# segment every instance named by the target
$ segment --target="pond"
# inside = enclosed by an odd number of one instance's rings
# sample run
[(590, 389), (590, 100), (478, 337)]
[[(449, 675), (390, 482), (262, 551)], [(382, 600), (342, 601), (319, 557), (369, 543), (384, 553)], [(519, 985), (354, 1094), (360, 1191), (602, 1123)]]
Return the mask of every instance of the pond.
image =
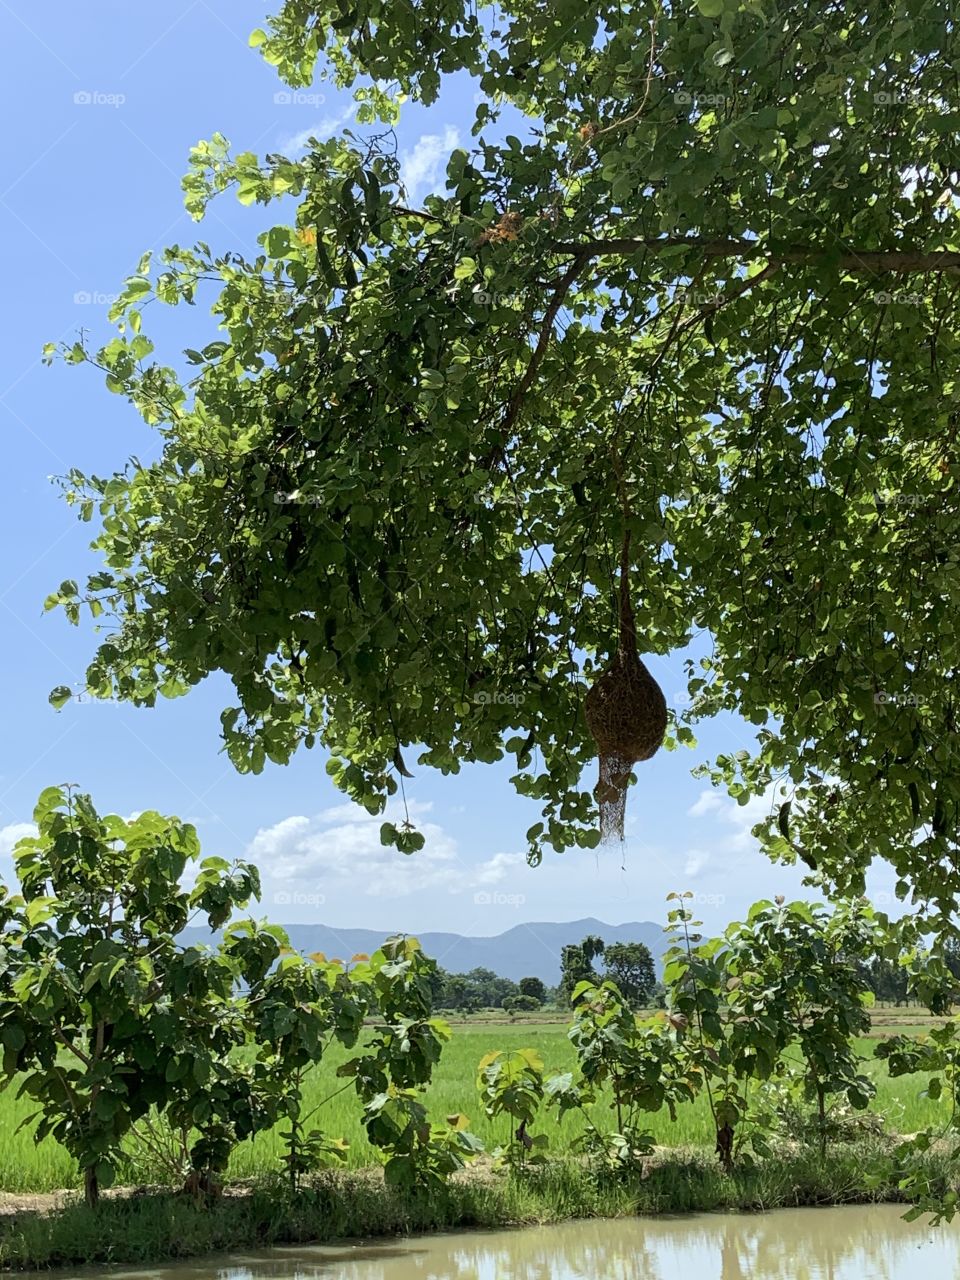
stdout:
[(327, 1245), (286, 1247), (206, 1259), (170, 1267), (109, 1269), (110, 1280), (947, 1280), (960, 1280), (960, 1224), (932, 1227), (921, 1221), (906, 1224), (897, 1205), (777, 1210), (766, 1214), (704, 1214), (691, 1216), (580, 1221), (541, 1228), (461, 1233)]

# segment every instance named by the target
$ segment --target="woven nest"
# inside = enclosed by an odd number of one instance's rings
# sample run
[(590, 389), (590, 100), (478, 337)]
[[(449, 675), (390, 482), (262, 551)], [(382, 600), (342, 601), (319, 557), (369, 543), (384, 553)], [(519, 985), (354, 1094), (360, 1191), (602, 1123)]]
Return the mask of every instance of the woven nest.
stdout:
[(667, 724), (666, 702), (662, 690), (638, 656), (634, 615), (630, 600), (628, 567), (629, 541), (627, 536), (623, 544), (620, 578), (620, 631), (618, 647), (610, 663), (589, 690), (584, 701), (584, 713), (588, 728), (597, 746), (599, 757), (599, 779), (594, 791), (600, 810), (601, 837), (604, 842), (623, 839), (626, 793), (633, 764), (652, 757), (663, 742)]

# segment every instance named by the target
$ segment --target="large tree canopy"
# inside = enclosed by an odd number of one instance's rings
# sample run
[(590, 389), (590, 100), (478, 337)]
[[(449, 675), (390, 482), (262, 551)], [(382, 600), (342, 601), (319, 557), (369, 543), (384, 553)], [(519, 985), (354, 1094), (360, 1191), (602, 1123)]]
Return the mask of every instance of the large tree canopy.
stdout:
[[(445, 193), (409, 206), (389, 133), (319, 142), (301, 159), (232, 153), (220, 135), (194, 149), (185, 188), (194, 215), (227, 188), (248, 204), (288, 198), (288, 218), (263, 235), (257, 258), (175, 247), (131, 277), (114, 309), (120, 335), (99, 352), (75, 345), (67, 359), (95, 362), (163, 436), (162, 456), (103, 480), (72, 473), (67, 496), (99, 521), (103, 571), (50, 597), (76, 619), (83, 601), (116, 621), (87, 673), (91, 692), (148, 704), (223, 670), (237, 691), (222, 728), (233, 763), (250, 770), (322, 741), (338, 785), (376, 812), (404, 769), (403, 747), (441, 771), (515, 755), (517, 790), (542, 802), (545, 820), (530, 830), (531, 852), (597, 841), (584, 692), (617, 645), (616, 559), (627, 527), (640, 652), (661, 655), (705, 632), (711, 657), (690, 671), (692, 706), (667, 743), (693, 741), (687, 719), (735, 710), (758, 728), (757, 750), (719, 757), (709, 772), (742, 801), (780, 782), (765, 841), (771, 856), (818, 865), (834, 888), (857, 891), (874, 855), (893, 862), (905, 893), (946, 911), (959, 891), (957, 775), (960, 359), (958, 355), (960, 44), (949, 0), (806, 4), (793, 0), (505, 0), (494, 9), (457, 0), (293, 1), (253, 40), (291, 83), (307, 83), (317, 66), (364, 96), (361, 119), (391, 123), (403, 93), (433, 101), (443, 75), (465, 68), (483, 89), (473, 146), (451, 154)], [(190, 353), (192, 378), (153, 361), (139, 322), (144, 302), (190, 302), (211, 286), (222, 338)], [(524, 111), (523, 138), (502, 135), (498, 113)], [(387, 825), (383, 839), (415, 849), (417, 833)]]

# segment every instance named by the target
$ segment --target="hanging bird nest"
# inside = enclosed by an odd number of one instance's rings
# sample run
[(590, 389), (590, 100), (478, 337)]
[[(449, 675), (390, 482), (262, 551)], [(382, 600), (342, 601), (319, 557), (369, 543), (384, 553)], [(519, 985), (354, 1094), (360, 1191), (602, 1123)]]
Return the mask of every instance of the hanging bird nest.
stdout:
[(633, 764), (652, 757), (663, 742), (667, 724), (666, 702), (662, 690), (638, 656), (635, 618), (630, 597), (629, 566), (630, 534), (625, 532), (621, 549), (619, 596), (619, 638), (617, 650), (609, 664), (587, 693), (584, 703), (585, 720), (599, 752), (599, 779), (594, 791), (600, 810), (601, 840), (623, 839), (626, 793)]

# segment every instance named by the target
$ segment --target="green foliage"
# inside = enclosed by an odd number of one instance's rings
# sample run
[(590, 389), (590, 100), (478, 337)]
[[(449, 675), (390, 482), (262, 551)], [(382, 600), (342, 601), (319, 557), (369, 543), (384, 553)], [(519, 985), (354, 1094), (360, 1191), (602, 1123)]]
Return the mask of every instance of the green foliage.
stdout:
[[(898, 1143), (885, 1164), (896, 1171), (900, 1187), (915, 1204), (907, 1215), (911, 1220), (923, 1213), (932, 1213), (934, 1222), (953, 1220), (960, 1206), (956, 1186), (951, 1185), (941, 1172), (932, 1175), (921, 1159), (937, 1142), (941, 1149), (947, 1148), (952, 1162), (960, 1158), (960, 1043), (957, 1024), (951, 1021), (925, 1035), (916, 1037), (894, 1036), (878, 1044), (875, 1051), (877, 1057), (885, 1061), (892, 1078), (923, 1071), (930, 1074), (924, 1095), (943, 1106), (944, 1118), (939, 1126), (926, 1128)], [(887, 1174), (886, 1167), (879, 1176)]]
[[(673, 1119), (677, 1103), (694, 1098), (698, 1082), (694, 1073), (686, 1073), (671, 1026), (663, 1016), (641, 1021), (624, 1002), (618, 987), (606, 980), (599, 986), (585, 981), (574, 990), (575, 1020), (569, 1036), (577, 1054), (577, 1072), (551, 1077), (545, 1089), (561, 1115), (576, 1109), (587, 1123), (578, 1143), (596, 1168), (611, 1172), (623, 1172), (638, 1166), (654, 1146), (651, 1131), (640, 1123), (644, 1113), (655, 1113), (665, 1106)], [(610, 1092), (609, 1108), (615, 1110), (616, 1126), (613, 1130), (594, 1119), (606, 1087)]]
[(201, 862), (193, 890), (181, 889), (180, 878), (200, 851), (193, 827), (149, 810), (130, 820), (97, 814), (88, 796), (52, 786), (42, 793), (33, 814), (39, 834), (19, 840), (13, 853), (22, 896), (3, 895), (0, 905), (4, 935), (0, 1005), (4, 1085), (20, 1077), (19, 1090), (39, 1104), (38, 1137), (50, 1134), (66, 1147), (84, 1171), (88, 1203), (96, 1203), (100, 1188), (114, 1181), (121, 1141), (152, 1107), (168, 1111), (173, 1122), (195, 1132), (190, 1158), (197, 1176), (207, 1180), (225, 1165), (233, 1144), (263, 1123), (250, 1071), (230, 1055), (246, 1039), (242, 1015), (233, 998), (235, 985), (252, 977), (257, 961), (250, 944), (237, 942), (230, 950), (182, 946), (175, 938), (193, 912), (205, 915), (212, 929), (259, 891), (256, 869), (211, 857)]
[[(414, 938), (399, 936), (351, 964), (292, 954), (283, 929), (232, 917), (258, 889), (255, 869), (214, 857), (199, 862), (190, 890), (180, 883), (201, 852), (192, 827), (150, 811), (130, 820), (98, 814), (89, 799), (70, 788), (47, 788), (35, 808), (37, 836), (22, 839), (13, 851), (22, 893), (0, 892), (0, 1036), (3, 1081), (37, 1106), (22, 1122), (59, 1142), (80, 1166), (89, 1204), (128, 1166), (136, 1151), (203, 1203), (215, 1197), (237, 1144), (276, 1128), (289, 1192), (298, 1196), (308, 1175), (347, 1159), (347, 1143), (316, 1124), (319, 1113), (346, 1090), (359, 1102), (367, 1141), (381, 1158), (387, 1185), (414, 1197), (438, 1190), (483, 1149), (458, 1109), (435, 1122), (425, 1099), (451, 1028), (432, 1013), (439, 974)], [(824, 1167), (830, 1141), (861, 1139), (873, 1130), (856, 1122), (875, 1090), (855, 1047), (868, 1026), (870, 960), (878, 956), (906, 971), (911, 989), (935, 1009), (947, 1002), (956, 983), (942, 939), (930, 951), (914, 919), (893, 927), (860, 899), (835, 906), (761, 901), (719, 938), (702, 941), (682, 897), (669, 918), (679, 937), (668, 953), (664, 977), (668, 1008), (651, 1019), (638, 1017), (615, 983), (582, 981), (570, 992), (575, 1012), (569, 1038), (576, 1068), (545, 1080), (541, 1055), (527, 1048), (490, 1052), (479, 1063), (477, 1084), (488, 1121), (509, 1120), (510, 1137), (498, 1154), (511, 1169), (545, 1164), (548, 1137), (531, 1133), (546, 1099), (562, 1118), (576, 1112), (580, 1128), (574, 1142), (596, 1175), (618, 1185), (638, 1173), (654, 1145), (653, 1117), (706, 1097), (724, 1170), (773, 1154), (765, 1135), (788, 1124), (792, 1139), (817, 1138)], [(954, 1024), (923, 1038), (895, 1037), (877, 1049), (893, 1077), (921, 1072), (929, 1076), (926, 1099), (948, 1111), (940, 1134), (929, 1128), (895, 1146), (872, 1176), (949, 1217), (956, 1208), (938, 1165), (934, 1175), (926, 1155), (946, 1135), (957, 1145), (958, 1052)], [(187, 919), (199, 912), (224, 932), (215, 947), (184, 946), (176, 940)], [(310, 1076), (334, 1049), (333, 1088), (317, 1095)], [(575, 950), (588, 964), (603, 945), (592, 937)]]
[[(61, 584), (46, 604), (115, 620), (86, 672), (89, 693), (149, 705), (224, 670), (236, 691), (221, 720), (229, 758), (245, 772), (321, 742), (343, 792), (377, 813), (396, 790), (404, 746), (421, 743), (420, 765), (444, 771), (513, 757), (517, 791), (542, 803), (529, 852), (596, 844), (595, 804), (580, 779), (594, 752), (580, 710), (586, 684), (617, 644), (610, 566), (623, 533), (625, 487), (645, 649), (662, 655), (707, 630), (711, 655), (689, 670), (690, 707), (666, 745), (692, 744), (695, 719), (736, 710), (758, 729), (757, 749), (720, 754), (706, 772), (740, 802), (776, 787), (777, 805), (761, 832), (771, 858), (806, 862), (842, 893), (863, 892), (865, 867), (878, 855), (896, 867), (898, 888), (946, 915), (957, 907), (960, 871), (953, 871), (960, 784), (950, 762), (956, 735), (957, 454), (958, 298), (946, 282), (956, 263), (954, 70), (960, 34), (947, 0), (874, 0), (853, 23), (845, 6), (648, 0), (629, 6), (512, 0), (495, 11), (456, 0), (344, 10), (338, 5), (289, 0), (253, 44), (294, 85), (316, 69), (358, 89), (361, 122), (395, 121), (399, 104), (386, 85), (433, 102), (443, 76), (464, 69), (478, 78), (477, 144), (450, 154), (445, 192), (411, 208), (389, 145), (320, 140), (300, 159), (233, 151), (220, 133), (193, 149), (185, 190), (194, 217), (228, 189), (243, 203), (288, 202), (253, 256), (178, 245), (140, 263), (112, 309), (119, 335), (95, 351), (81, 339), (61, 351), (70, 364), (92, 363), (163, 437), (158, 458), (103, 479), (71, 472), (63, 485), (84, 520), (99, 521), (97, 573)], [(189, 380), (155, 355), (140, 323), (147, 303), (194, 303), (212, 280), (218, 333), (188, 356)], [(510, 105), (532, 117), (527, 137), (485, 138), (484, 126)], [(412, 853), (423, 835), (385, 822), (382, 839)]]
[(360, 1053), (340, 1066), (337, 1074), (352, 1080), (363, 1107), (368, 1139), (385, 1160), (385, 1177), (390, 1183), (427, 1191), (474, 1157), (482, 1148), (462, 1115), (448, 1116), (444, 1125), (431, 1125), (421, 1096), (450, 1034), (449, 1024), (431, 1014), (436, 963), (425, 955), (416, 939), (401, 937), (389, 940), (371, 958), (356, 965), (350, 976), (352, 986), (366, 997), (368, 1011), (378, 1018), (375, 1031)]
[(648, 947), (640, 942), (624, 942), (606, 945), (604, 952), (605, 977), (616, 985), (627, 1002), (634, 1008), (646, 1007), (651, 1002), (656, 986), (656, 975), (653, 958)]
[(541, 1002), (535, 997), (531, 995), (520, 994), (513, 997), (508, 997), (503, 1003), (504, 1008), (519, 1012), (534, 1012), (540, 1008)]
[(519, 993), (518, 985), (508, 978), (504, 978), (483, 967), (478, 967), (464, 974), (449, 973), (438, 969), (438, 979), (435, 985), (434, 1005), (438, 1008), (466, 1013), (475, 1012), (482, 1008), (507, 1008), (506, 1001), (515, 999)]
[(527, 1130), (535, 1121), (544, 1097), (543, 1059), (532, 1049), (519, 1049), (509, 1053), (497, 1051), (483, 1056), (478, 1067), (477, 1085), (486, 1114), (492, 1119), (505, 1115), (511, 1119), (511, 1137), (502, 1153), (506, 1162), (512, 1166), (522, 1168), (528, 1163), (543, 1163), (548, 1142), (545, 1135), (532, 1136)]
[[(19, 1092), (39, 1104), (37, 1137), (54, 1136), (82, 1168), (89, 1204), (114, 1180), (128, 1137), (168, 1176), (177, 1176), (199, 1197), (214, 1195), (236, 1143), (283, 1121), (284, 1163), (294, 1193), (306, 1174), (345, 1158), (346, 1144), (310, 1124), (329, 1098), (307, 1108), (303, 1082), (331, 1045), (355, 1048), (366, 1019), (375, 1023), (360, 1052), (339, 1068), (362, 1102), (369, 1140), (384, 1155), (387, 1179), (412, 1186), (431, 1186), (480, 1150), (461, 1116), (431, 1127), (421, 1098), (450, 1033), (446, 1023), (430, 1016), (434, 966), (413, 938), (394, 938), (348, 971), (341, 963), (291, 954), (283, 929), (246, 920), (226, 922), (259, 888), (254, 868), (212, 857), (201, 861), (191, 891), (179, 884), (189, 863), (200, 857), (194, 828), (150, 811), (132, 820), (98, 816), (89, 798), (69, 789), (47, 788), (33, 813), (39, 834), (22, 839), (13, 851), (23, 896), (0, 893), (0, 1038), (4, 1086), (19, 1080)], [(227, 924), (217, 947), (182, 946), (176, 935), (199, 912), (213, 928)]]
[(561, 953), (561, 970), (560, 991), (569, 1003), (575, 1003), (574, 991), (583, 983), (592, 983), (598, 981), (598, 976), (594, 968), (594, 960), (604, 952), (605, 945), (602, 939), (593, 935), (589, 935), (578, 944), (570, 944), (563, 947)]
[(540, 1006), (547, 1001), (548, 995), (546, 984), (539, 977), (525, 977), (520, 979), (517, 985), (520, 994), (536, 1000)]
[[(745, 922), (730, 925), (722, 937), (698, 944), (691, 930), (697, 923), (682, 902), (688, 895), (670, 895), (682, 904), (669, 912), (670, 927), (681, 932), (667, 954), (664, 976), (671, 1013), (684, 1026), (686, 1050), (702, 1075), (717, 1127), (717, 1153), (729, 1168), (747, 1136), (757, 1154), (767, 1154), (763, 1106), (750, 1108), (749, 1083), (789, 1079), (788, 1055), (795, 1050), (802, 1065), (792, 1071), (806, 1098), (816, 1101), (821, 1129), (821, 1155), (826, 1156), (828, 1097), (840, 1095), (856, 1109), (866, 1108), (874, 1088), (862, 1071), (852, 1040), (870, 1026), (868, 1007), (873, 998), (867, 987), (864, 961), (880, 947), (885, 922), (862, 900), (839, 904), (831, 914), (819, 905), (761, 901), (752, 906)], [(737, 1134), (738, 1126), (749, 1118), (752, 1123)]]
[(319, 1061), (332, 1039), (348, 1047), (356, 1043), (367, 1007), (340, 964), (286, 954), (252, 986), (245, 1002), (251, 1021), (252, 1036), (258, 1051), (256, 1071), (261, 1086), (270, 1098), (275, 1114), (287, 1118), (285, 1165), (293, 1192), (299, 1191), (304, 1174), (345, 1160), (347, 1145), (342, 1139), (332, 1139), (318, 1129), (306, 1127), (320, 1106), (304, 1112), (303, 1087), (305, 1072)]

